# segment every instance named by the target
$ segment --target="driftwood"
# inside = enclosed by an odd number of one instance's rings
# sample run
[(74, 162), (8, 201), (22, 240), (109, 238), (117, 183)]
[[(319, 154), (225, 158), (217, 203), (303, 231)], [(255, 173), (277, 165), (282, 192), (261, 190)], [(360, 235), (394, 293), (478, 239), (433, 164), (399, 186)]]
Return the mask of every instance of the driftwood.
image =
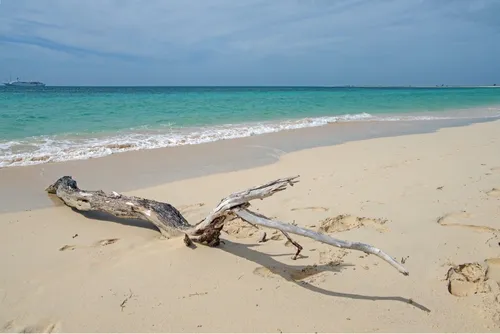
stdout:
[(106, 193), (102, 191), (87, 191), (79, 189), (76, 181), (69, 176), (64, 176), (59, 179), (45, 190), (49, 193), (57, 195), (65, 204), (80, 211), (98, 211), (105, 212), (120, 218), (141, 219), (149, 221), (155, 225), (165, 237), (171, 237), (181, 235), (183, 231), (193, 228), (177, 209), (168, 203), (164, 203), (132, 196), (127, 196), (119, 194), (115, 192), (110, 193)]
[(213, 247), (218, 246), (221, 242), (220, 237), (221, 231), (225, 223), (229, 220), (238, 217), (251, 224), (263, 226), (281, 231), (289, 241), (297, 247), (297, 251), (294, 257), (295, 260), (303, 248), (298, 243), (292, 240), (288, 233), (304, 236), (336, 247), (356, 250), (375, 255), (387, 262), (405, 276), (409, 272), (399, 263), (380, 249), (364, 243), (339, 240), (325, 234), (270, 219), (248, 209), (252, 200), (266, 198), (286, 189), (288, 185), (293, 186), (297, 181), (298, 176), (278, 179), (265, 184), (232, 194), (222, 200), (216, 208), (203, 220), (195, 225), (191, 225), (174, 206), (165, 203), (133, 196), (126, 196), (115, 192), (107, 193), (100, 191), (89, 191), (79, 189), (76, 181), (69, 176), (63, 176), (45, 190), (57, 196), (68, 206), (81, 211), (101, 211), (122, 218), (143, 219), (151, 222), (158, 228), (164, 238), (184, 236), (184, 241), (187, 246), (193, 246), (193, 242), (206, 244)]

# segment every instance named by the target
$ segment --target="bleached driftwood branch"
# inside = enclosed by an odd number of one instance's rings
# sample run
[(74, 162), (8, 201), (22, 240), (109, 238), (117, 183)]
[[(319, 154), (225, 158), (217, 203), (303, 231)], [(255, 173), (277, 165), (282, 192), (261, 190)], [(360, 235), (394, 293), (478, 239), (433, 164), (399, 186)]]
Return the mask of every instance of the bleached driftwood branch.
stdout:
[(258, 225), (290, 233), (307, 237), (320, 242), (340, 248), (344, 248), (356, 250), (375, 255), (387, 262), (395, 268), (401, 273), (405, 275), (410, 274), (407, 270), (393, 258), (388, 255), (380, 249), (364, 243), (346, 241), (333, 238), (328, 235), (316, 232), (311, 230), (288, 224), (277, 221), (274, 221), (260, 214), (251, 211), (247, 209), (236, 208), (232, 211), (242, 219), (248, 222)]
[(197, 225), (195, 231), (199, 231), (211, 224), (214, 219), (225, 214), (233, 208), (241, 206), (255, 199), (263, 199), (271, 196), (278, 192), (286, 189), (287, 185), (293, 185), (299, 181), (295, 180), (300, 176), (294, 176), (275, 180), (262, 185), (258, 186), (239, 192), (234, 193), (223, 199), (215, 209), (202, 221)]
[(178, 210), (170, 204), (132, 196), (126, 196), (115, 192), (107, 193), (100, 191), (88, 191), (79, 189), (75, 180), (68, 176), (63, 176), (45, 190), (59, 197), (66, 205), (81, 211), (102, 211), (121, 218), (143, 219), (151, 222), (157, 227), (163, 236), (168, 238), (183, 235), (186, 245), (190, 245), (191, 241), (208, 244), (210, 246), (218, 246), (220, 242), (220, 233), (228, 218), (237, 216), (249, 223), (275, 229), (281, 231), (297, 248), (295, 259), (302, 249), (300, 245), (291, 239), (288, 233), (305, 236), (314, 240), (337, 247), (356, 250), (375, 255), (387, 262), (405, 276), (409, 272), (399, 263), (380, 249), (364, 243), (344, 241), (311, 230), (272, 220), (264, 216), (248, 210), (250, 200), (263, 199), (285, 189), (289, 185), (293, 186), (297, 181), (298, 176), (278, 179), (256, 187), (232, 194), (222, 200), (219, 204), (206, 218), (196, 225), (190, 225)]

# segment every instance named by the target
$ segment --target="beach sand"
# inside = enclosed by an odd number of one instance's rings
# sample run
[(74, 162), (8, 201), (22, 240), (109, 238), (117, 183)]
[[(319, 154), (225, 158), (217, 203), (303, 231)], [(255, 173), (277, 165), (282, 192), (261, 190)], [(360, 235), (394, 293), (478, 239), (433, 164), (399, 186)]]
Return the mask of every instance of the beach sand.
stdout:
[[(307, 149), (283, 155), (274, 164), (176, 181), (126, 193), (168, 202), (179, 208), (191, 224), (199, 221), (227, 194), (285, 176), (302, 175), (298, 184), (265, 200), (252, 203), (254, 209), (280, 220), (317, 230), (323, 227), (336, 238), (369, 243), (404, 261), (410, 275), (405, 277), (377, 257), (354, 251), (342, 250), (301, 237), (294, 237), (304, 248), (301, 259), (291, 260), (294, 250), (278, 234), (268, 233), (272, 240), (259, 244), (257, 230), (238, 221), (230, 222), (222, 236), (226, 243), (217, 248), (201, 246), (191, 250), (179, 239), (161, 240), (159, 232), (146, 222), (108, 221), (97, 215), (81, 215), (53, 199), (49, 207), (34, 210), (1, 213), (0, 218), (0, 324), (6, 332), (26, 329), (72, 332), (307, 332), (497, 332), (500, 328), (500, 242), (500, 121), (442, 129), (437, 132), (348, 142), (340, 145)], [(488, 272), (476, 266), (461, 267), (463, 274), (446, 275), (452, 266), (488, 260)], [(82, 189), (94, 189), (95, 184), (90, 185), (74, 175)], [(16, 172), (26, 180), (26, 169), (9, 170), (14, 180)], [(116, 190), (104, 181), (98, 186), (106, 191)], [(87, 169), (88, 179), (100, 169)]]

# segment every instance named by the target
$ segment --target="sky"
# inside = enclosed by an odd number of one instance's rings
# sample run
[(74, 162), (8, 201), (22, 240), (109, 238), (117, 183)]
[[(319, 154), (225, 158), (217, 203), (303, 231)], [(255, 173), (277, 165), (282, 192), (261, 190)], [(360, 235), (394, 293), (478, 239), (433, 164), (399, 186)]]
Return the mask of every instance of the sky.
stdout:
[(273, 86), (396, 85), (481, 85), (500, 84), (500, 0), (0, 0), (0, 81), (18, 77), (25, 80), (40, 80), (49, 85), (170, 85), (176, 86), (207, 85)]

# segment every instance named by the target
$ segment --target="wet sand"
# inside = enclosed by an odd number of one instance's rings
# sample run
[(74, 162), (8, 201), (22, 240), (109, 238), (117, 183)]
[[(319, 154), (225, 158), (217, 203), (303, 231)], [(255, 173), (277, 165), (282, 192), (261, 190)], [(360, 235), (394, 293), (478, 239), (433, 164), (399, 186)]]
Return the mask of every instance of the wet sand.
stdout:
[(126, 152), (100, 158), (18, 167), (0, 168), (0, 212), (23, 211), (49, 207), (53, 204), (47, 197), (44, 190), (54, 180), (64, 175), (70, 175), (90, 189), (106, 187), (115, 191), (129, 191), (153, 186), (169, 182), (218, 173), (240, 170), (275, 163), (284, 154), (317, 147), (336, 145), (352, 141), (412, 134), (435, 132), (441, 128), (461, 126), (490, 121), (494, 119), (472, 118), (466, 119), (423, 121), (365, 122), (354, 122), (336, 123), (321, 127), (298, 129), (244, 138), (194, 145)]

